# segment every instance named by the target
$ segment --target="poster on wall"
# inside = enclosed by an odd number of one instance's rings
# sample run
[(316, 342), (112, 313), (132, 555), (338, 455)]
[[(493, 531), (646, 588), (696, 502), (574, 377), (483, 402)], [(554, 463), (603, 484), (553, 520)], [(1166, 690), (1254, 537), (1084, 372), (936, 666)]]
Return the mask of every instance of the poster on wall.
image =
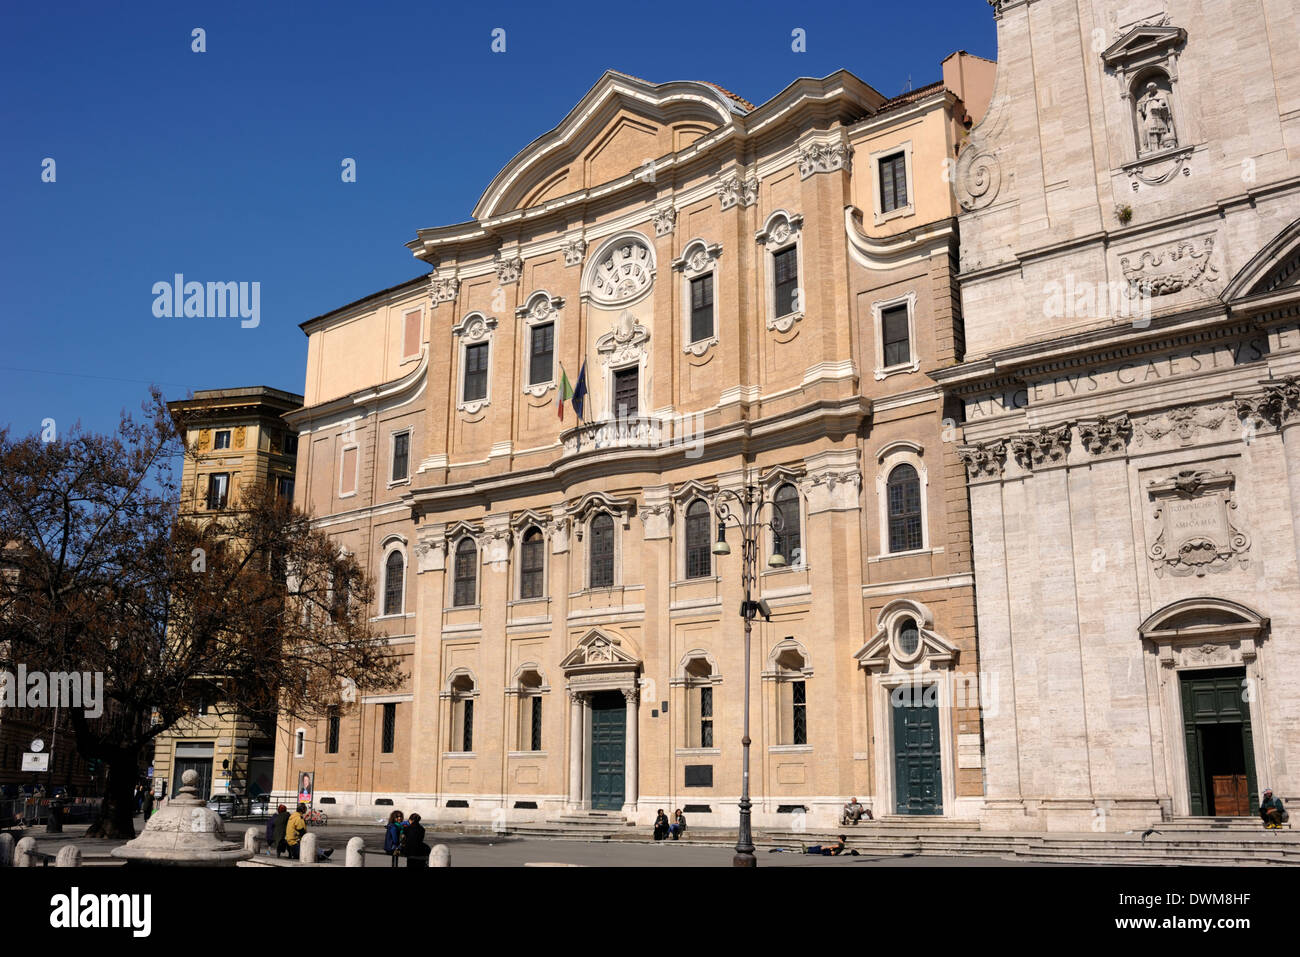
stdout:
[(314, 772), (303, 772), (300, 776), (298, 799), (299, 803), (306, 804), (310, 809), (313, 799)]

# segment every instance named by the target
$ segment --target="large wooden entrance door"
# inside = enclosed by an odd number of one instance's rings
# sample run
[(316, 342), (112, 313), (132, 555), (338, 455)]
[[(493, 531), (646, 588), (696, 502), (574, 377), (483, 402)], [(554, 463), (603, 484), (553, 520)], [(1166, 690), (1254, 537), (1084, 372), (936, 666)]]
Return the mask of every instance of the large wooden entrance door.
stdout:
[(905, 699), (896, 706), (891, 702), (894, 732), (896, 813), (917, 815), (942, 814), (941, 761), (939, 715), (936, 705), (917, 702), (908, 704)]
[(591, 704), (591, 797), (593, 809), (620, 810), (624, 803), (626, 711), (626, 701), (621, 691), (594, 692)]
[(1190, 811), (1192, 815), (1227, 816), (1251, 816), (1258, 804), (1249, 704), (1246, 700), (1245, 669), (1233, 669), (1185, 672), (1180, 676), (1185, 745), (1187, 757)]

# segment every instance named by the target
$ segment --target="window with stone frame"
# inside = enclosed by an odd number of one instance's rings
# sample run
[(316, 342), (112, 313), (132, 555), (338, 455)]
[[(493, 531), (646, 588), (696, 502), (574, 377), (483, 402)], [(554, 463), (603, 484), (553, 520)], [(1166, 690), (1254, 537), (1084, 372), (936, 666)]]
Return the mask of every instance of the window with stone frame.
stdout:
[(476, 603), (477, 593), (477, 548), (472, 538), (466, 537), (460, 540), (455, 549), (453, 575), (453, 606), (458, 607), (472, 606)]
[(450, 751), (473, 752), (474, 699), (473, 694), (475, 689), (473, 680), (468, 674), (461, 674), (454, 679), (451, 686), (451, 708)]
[(517, 751), (542, 751), (542, 709), (543, 705), (542, 680), (538, 672), (529, 669), (520, 676), (517, 698), (518, 706)]
[(405, 561), (401, 549), (394, 549), (388, 555), (385, 561), (384, 585), (382, 614), (385, 616), (402, 614), (403, 609), (404, 593)]
[(615, 532), (613, 518), (607, 513), (601, 512), (593, 516), (588, 529), (589, 547), (589, 588), (613, 587), (615, 580)]
[(469, 402), (486, 399), (489, 355), (489, 342), (466, 345), (464, 352), (465, 367), (464, 372), (462, 401)]
[(216, 450), (230, 449), (231, 445), (231, 430), (217, 430), (214, 434), (213, 448)]
[(908, 189), (906, 165), (906, 153), (900, 152), (878, 159), (879, 182), (881, 203), (881, 214), (908, 207)]
[(327, 717), (326, 754), (339, 754), (340, 730), (341, 719), (337, 708), (331, 708)]
[(686, 748), (714, 748), (714, 690), (712, 666), (706, 658), (693, 658), (685, 667), (686, 723)]
[(773, 530), (773, 552), (782, 556), (788, 566), (802, 566), (802, 543), (800, 506), (798, 492), (794, 485), (788, 482), (779, 485), (773, 496), (773, 510), (779, 520)]
[(690, 279), (691, 301), (690, 324), (690, 342), (697, 342), (714, 337), (714, 273), (708, 274)]
[(773, 254), (773, 274), (775, 305), (775, 316), (779, 318), (798, 311), (798, 250), (796, 245), (792, 245)]
[(408, 430), (392, 434), (392, 457), (390, 473), (390, 481), (395, 482), (404, 481), (409, 478), (409, 457), (410, 435)]
[(208, 510), (218, 510), (226, 508), (228, 501), (230, 473), (213, 473), (208, 476), (207, 498), (206, 503)]
[(396, 703), (389, 703), (381, 704), (382, 713), (381, 752), (387, 754), (394, 753), (395, 747), (396, 721)]
[(554, 321), (532, 325), (529, 332), (530, 351), (529, 360), (529, 384), (534, 385), (548, 382), (554, 380), (554, 336), (555, 326)]
[(543, 534), (539, 528), (532, 526), (525, 531), (520, 546), (520, 598), (527, 599), (543, 597), (544, 592), (545, 543)]
[(916, 469), (910, 464), (904, 463), (896, 466), (890, 473), (887, 483), (887, 493), (889, 549), (891, 553), (923, 548), (922, 511), (920, 479)]
[(779, 719), (778, 734), (778, 743), (784, 745), (806, 745), (808, 741), (806, 661), (796, 649), (786, 649), (777, 658), (777, 690)]
[(910, 337), (909, 304), (904, 302), (881, 309), (881, 331), (884, 368), (889, 368), (910, 363), (912, 359)]
[(690, 503), (686, 511), (685, 524), (685, 579), (708, 577), (712, 574), (711, 550), (712, 546), (710, 514), (708, 504), (699, 498)]
[(612, 413), (615, 418), (630, 419), (639, 417), (639, 367), (634, 366), (629, 368), (615, 370), (613, 374), (613, 406)]

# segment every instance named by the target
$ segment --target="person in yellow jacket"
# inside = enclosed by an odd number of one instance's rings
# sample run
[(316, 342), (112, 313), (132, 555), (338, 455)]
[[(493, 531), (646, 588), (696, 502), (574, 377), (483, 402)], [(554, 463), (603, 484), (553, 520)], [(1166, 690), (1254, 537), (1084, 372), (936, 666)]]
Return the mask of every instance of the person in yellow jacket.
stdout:
[(307, 826), (304, 815), (307, 809), (305, 804), (299, 803), (294, 814), (289, 817), (285, 831), (285, 841), (288, 848), (290, 859), (299, 860), (300, 852), (300, 842), (307, 829)]

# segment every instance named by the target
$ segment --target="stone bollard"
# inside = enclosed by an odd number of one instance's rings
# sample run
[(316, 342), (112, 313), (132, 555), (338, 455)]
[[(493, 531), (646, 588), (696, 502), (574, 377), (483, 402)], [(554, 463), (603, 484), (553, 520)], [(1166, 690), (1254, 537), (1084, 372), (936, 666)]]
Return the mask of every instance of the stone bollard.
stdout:
[(14, 859), (14, 839), (12, 834), (0, 834), (0, 867), (12, 866)]
[(300, 861), (303, 863), (315, 864), (317, 861), (317, 847), (318, 839), (316, 835), (310, 832), (306, 832), (302, 837), (300, 843)]
[(244, 839), (244, 848), (257, 854), (263, 849), (265, 838), (264, 829), (254, 826), (250, 826), (246, 831)]
[(37, 863), (35, 856), (38, 847), (33, 837), (27, 836), (18, 841), (15, 850), (13, 862), (13, 867), (35, 867)]
[(65, 845), (59, 849), (56, 856), (55, 867), (80, 867), (82, 864), (82, 856), (79, 848), (72, 845)]
[(450, 867), (450, 850), (447, 844), (437, 844), (432, 850), (429, 867)]
[(346, 849), (346, 858), (345, 863), (347, 867), (364, 867), (364, 840), (359, 837), (353, 837), (348, 842)]

